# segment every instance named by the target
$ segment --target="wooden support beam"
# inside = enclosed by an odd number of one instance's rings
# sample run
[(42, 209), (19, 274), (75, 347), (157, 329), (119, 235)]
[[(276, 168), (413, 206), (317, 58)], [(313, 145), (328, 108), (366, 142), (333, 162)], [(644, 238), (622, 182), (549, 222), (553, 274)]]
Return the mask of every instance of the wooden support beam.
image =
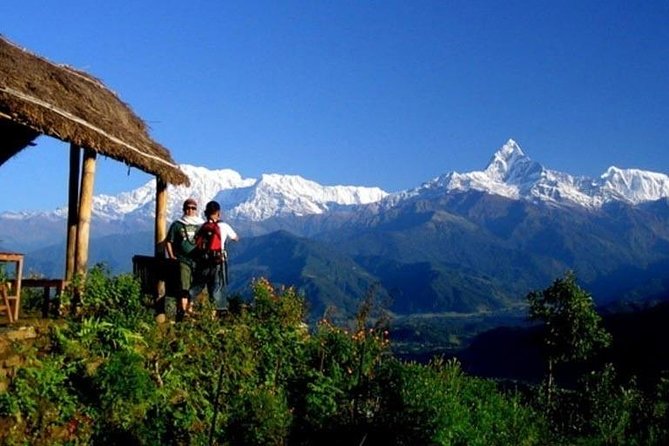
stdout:
[(81, 150), (79, 146), (71, 143), (70, 148), (69, 177), (68, 190), (68, 206), (67, 235), (65, 280), (70, 282), (73, 278), (75, 270), (75, 258), (77, 234), (78, 210), (79, 186), (79, 181)]
[(80, 277), (84, 277), (87, 270), (88, 255), (90, 231), (94, 185), (96, 161), (96, 152), (90, 149), (84, 149), (79, 203), (76, 250), (75, 261), (75, 274)]
[(155, 220), (155, 256), (164, 257), (164, 243), (167, 233), (167, 184), (157, 177), (156, 197)]
[[(164, 258), (164, 243), (167, 233), (167, 183), (156, 176), (156, 197), (155, 220), (154, 243), (154, 253), (155, 257)], [(165, 319), (165, 281), (158, 281), (155, 296), (155, 303), (156, 319), (162, 323)]]

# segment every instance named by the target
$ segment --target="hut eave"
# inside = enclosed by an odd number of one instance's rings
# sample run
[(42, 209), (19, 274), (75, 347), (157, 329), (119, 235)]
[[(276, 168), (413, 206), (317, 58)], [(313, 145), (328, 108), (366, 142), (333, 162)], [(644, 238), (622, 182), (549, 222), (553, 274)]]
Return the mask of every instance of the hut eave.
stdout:
[(167, 149), (156, 142), (149, 136), (145, 123), (110, 90), (94, 77), (66, 66), (58, 65), (22, 49), (0, 36), (0, 119), (0, 133), (7, 142), (0, 145), (0, 165), (25, 147), (41, 133), (94, 151), (157, 176), (168, 184), (179, 185), (189, 185), (189, 180), (170, 155)]

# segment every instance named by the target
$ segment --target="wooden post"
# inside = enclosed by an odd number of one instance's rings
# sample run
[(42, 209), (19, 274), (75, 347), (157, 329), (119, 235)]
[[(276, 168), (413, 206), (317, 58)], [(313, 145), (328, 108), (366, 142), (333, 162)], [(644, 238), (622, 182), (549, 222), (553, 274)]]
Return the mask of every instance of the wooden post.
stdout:
[(71, 281), (74, 275), (75, 267), (75, 259), (77, 232), (78, 210), (80, 155), (80, 147), (74, 144), (70, 144), (70, 151), (69, 175), (68, 194), (68, 206), (67, 237), (65, 279), (67, 281)]
[(84, 157), (82, 169), (78, 217), (75, 270), (76, 275), (81, 278), (85, 277), (87, 267), (91, 218), (96, 161), (96, 152), (90, 149), (84, 149)]
[[(156, 206), (155, 210), (154, 255), (157, 258), (164, 258), (164, 243), (167, 233), (167, 226), (166, 222), (167, 216), (167, 183), (158, 177), (156, 177)], [(155, 302), (156, 320), (163, 323), (165, 319), (165, 285), (164, 281), (158, 281), (155, 297)]]

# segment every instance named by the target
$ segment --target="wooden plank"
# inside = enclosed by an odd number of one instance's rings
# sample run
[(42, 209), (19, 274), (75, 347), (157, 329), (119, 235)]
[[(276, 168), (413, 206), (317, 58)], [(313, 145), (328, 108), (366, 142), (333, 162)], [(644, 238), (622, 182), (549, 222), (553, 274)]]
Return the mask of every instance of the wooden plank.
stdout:
[(15, 290), (16, 294), (14, 312), (14, 321), (18, 320), (19, 316), (21, 296), (22, 282), (22, 274), (24, 258), (22, 254), (16, 265), (16, 285)]
[(13, 313), (7, 293), (6, 284), (0, 284), (0, 294), (2, 298), (2, 302), (0, 305), (0, 311), (5, 311), (9, 322), (13, 324), (14, 320)]
[(42, 278), (38, 279), (23, 279), (23, 288), (43, 288), (42, 317), (44, 318), (48, 317), (51, 302), (50, 293), (52, 288), (54, 288), (57, 295), (61, 295), (69, 282), (63, 279), (57, 279)]
[(67, 285), (68, 281), (64, 279), (50, 279), (46, 278), (34, 279), (23, 279), (22, 284), (23, 288), (32, 288), (49, 287), (55, 288), (60, 291), (64, 290)]
[[(23, 261), (24, 257), (22, 253), (2, 252), (0, 254), (0, 263), (9, 263), (13, 264), (15, 268), (13, 278), (11, 278), (1, 287), (4, 294), (3, 301), (3, 306), (7, 306), (7, 311), (12, 322), (18, 320), (19, 316), (21, 299), (22, 277)], [(8, 283), (13, 284), (11, 291), (8, 288)]]

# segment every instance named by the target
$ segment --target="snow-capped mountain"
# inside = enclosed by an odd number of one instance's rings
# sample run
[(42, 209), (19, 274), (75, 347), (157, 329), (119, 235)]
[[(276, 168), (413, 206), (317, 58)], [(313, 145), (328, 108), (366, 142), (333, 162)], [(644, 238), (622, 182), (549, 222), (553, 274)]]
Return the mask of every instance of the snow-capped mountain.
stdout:
[[(216, 200), (220, 202), (227, 216), (241, 220), (260, 221), (276, 216), (290, 215), (299, 216), (322, 213), (335, 207), (346, 205), (366, 204), (378, 201), (389, 194), (377, 187), (337, 186), (324, 186), (296, 175), (263, 174), (260, 179), (244, 178), (237, 172), (229, 169), (213, 170), (184, 164), (179, 167), (190, 177), (191, 187), (171, 187), (168, 192), (168, 207), (169, 219), (178, 218), (181, 213), (181, 205), (185, 199), (191, 197), (196, 199), (202, 209), (207, 201)], [(155, 181), (150, 181), (137, 189), (114, 196), (108, 195), (96, 195), (93, 200), (93, 212), (97, 219), (111, 221), (117, 220), (136, 221), (146, 220), (150, 225), (155, 209)], [(67, 208), (60, 208), (53, 212), (44, 214), (56, 218), (67, 218)], [(11, 213), (14, 218), (28, 217), (22, 213)]]
[[(171, 187), (168, 192), (168, 213), (171, 221), (181, 214), (181, 203), (188, 197), (196, 198), (202, 209), (207, 201), (214, 199), (220, 202), (227, 217), (252, 222), (264, 221), (277, 216), (301, 216), (323, 214), (343, 206), (380, 203), (378, 210), (386, 209), (408, 199), (438, 197), (453, 192), (480, 191), (513, 199), (547, 203), (558, 206), (573, 206), (596, 210), (606, 203), (615, 201), (633, 205), (669, 197), (669, 177), (665, 174), (639, 170), (611, 167), (598, 178), (579, 177), (546, 168), (526, 155), (516, 142), (512, 138), (493, 155), (485, 170), (465, 173), (449, 172), (410, 190), (389, 194), (378, 187), (324, 186), (296, 175), (263, 174), (259, 179), (242, 177), (238, 172), (228, 169), (215, 170), (185, 164), (180, 167), (191, 179), (191, 187)], [(150, 181), (139, 188), (113, 196), (100, 194), (94, 197), (93, 211), (97, 221), (120, 222), (130, 230), (132, 225), (151, 226), (155, 209), (155, 181)], [(45, 211), (37, 213), (7, 212), (0, 214), (4, 221), (17, 221), (37, 217), (45, 221), (62, 221), (67, 215), (66, 207), (52, 211)]]
[(389, 194), (379, 188), (348, 186), (323, 186), (317, 183), (295, 175), (263, 174), (260, 179), (245, 187), (221, 190), (216, 198), (224, 208), (228, 210), (227, 214), (234, 218), (246, 219), (254, 221), (262, 221), (274, 216), (287, 215), (301, 216), (313, 214), (321, 214), (339, 206), (346, 205), (368, 204), (379, 201)]
[(579, 177), (546, 168), (526, 155), (515, 141), (510, 138), (493, 156), (485, 170), (466, 173), (450, 172), (424, 184), (420, 187), (393, 195), (386, 200), (387, 205), (391, 206), (402, 200), (417, 197), (427, 197), (452, 192), (462, 192), (470, 190), (476, 190), (513, 199), (519, 199), (537, 202), (545, 202), (556, 205), (579, 206), (595, 209), (608, 202), (617, 201), (632, 205), (669, 197), (669, 177), (664, 174), (633, 169), (620, 169), (612, 166), (598, 178)]
[[(236, 291), (246, 289), (251, 278), (262, 272), (283, 284), (295, 284), (323, 297), (325, 305), (342, 303), (347, 295), (363, 295), (361, 284), (379, 283), (394, 303), (393, 312), (477, 311), (503, 308), (534, 289), (539, 289), (567, 270), (574, 270), (602, 303), (635, 296), (656, 299), (669, 292), (667, 273), (669, 261), (669, 199), (669, 178), (663, 174), (611, 167), (599, 178), (576, 177), (546, 168), (529, 158), (512, 139), (495, 153), (485, 169), (467, 173), (450, 172), (411, 190), (389, 195), (377, 188), (345, 186), (323, 186), (295, 175), (265, 174), (254, 180), (231, 170), (214, 170), (186, 165), (181, 166), (191, 180), (192, 186), (168, 188), (169, 220), (179, 217), (183, 200), (193, 196), (202, 206), (212, 198), (219, 201), (241, 239), (234, 249), (233, 282)], [(155, 207), (154, 180), (134, 190), (114, 196), (95, 196), (90, 262), (105, 262), (119, 272), (130, 271), (133, 255), (155, 251), (152, 235)], [(61, 274), (66, 230), (64, 209), (33, 217), (26, 213), (0, 214), (2, 248), (26, 253), (26, 269), (56, 277)], [(602, 206), (609, 202), (623, 203), (615, 206)], [(355, 205), (340, 212), (341, 206)]]

